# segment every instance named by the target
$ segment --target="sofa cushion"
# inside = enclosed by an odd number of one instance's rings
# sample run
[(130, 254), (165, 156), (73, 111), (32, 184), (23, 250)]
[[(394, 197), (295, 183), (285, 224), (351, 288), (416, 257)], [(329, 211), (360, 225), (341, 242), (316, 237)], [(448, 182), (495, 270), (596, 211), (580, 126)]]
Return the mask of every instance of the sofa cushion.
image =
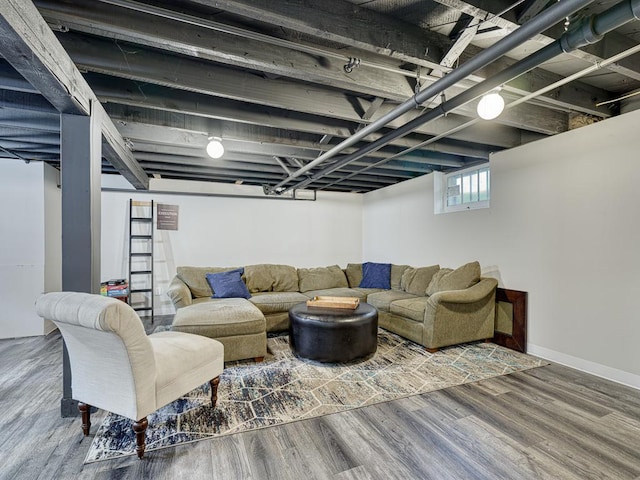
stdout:
[(312, 290), (316, 290), (332, 288), (347, 288), (348, 284), (346, 276), (342, 269), (337, 265), (304, 269), (298, 269), (299, 289), (300, 292), (307, 292)]
[(357, 297), (362, 301), (366, 301), (366, 294), (356, 288), (337, 288), (314, 290), (308, 291), (304, 293), (307, 297), (312, 298), (319, 296), (325, 296), (348, 297)]
[(348, 263), (345, 272), (348, 282), (348, 286), (352, 288), (358, 287), (362, 279), (362, 263)]
[(427, 288), (432, 278), (440, 269), (439, 265), (432, 265), (434, 266), (421, 267), (417, 268), (409, 267), (404, 270), (401, 281), (401, 289), (404, 291), (415, 295), (424, 296)]
[(390, 312), (390, 305), (393, 301), (410, 298), (415, 298), (416, 296), (412, 294), (400, 291), (392, 290), (385, 290), (380, 292), (368, 295), (367, 299), (367, 303), (371, 304), (377, 309), (384, 312)]
[(443, 268), (436, 272), (433, 276), (426, 290), (425, 295), (429, 296), (433, 293), (433, 289), (437, 288), (441, 278), (445, 275), (453, 271), (453, 269), (449, 268)]
[(239, 298), (230, 298), (226, 299), (212, 299), (182, 308), (177, 311), (172, 322), (172, 330), (202, 335), (214, 338), (237, 335), (260, 333), (265, 331), (265, 321), (264, 316), (259, 309), (248, 300)]
[(407, 268), (411, 268), (407, 265), (398, 265), (392, 264), (391, 271), (391, 289), (397, 290), (401, 290), (401, 280), (404, 272)]
[(259, 308), (262, 313), (268, 314), (288, 312), (290, 308), (299, 303), (306, 302), (309, 298), (305, 295), (298, 292), (260, 292), (252, 296), (249, 301)]
[(253, 265), (245, 266), (245, 277), (248, 290), (252, 293), (261, 292), (294, 292), (298, 291), (298, 277), (296, 268), (288, 265), (266, 264)]
[(390, 312), (399, 316), (405, 317), (420, 322), (424, 321), (424, 316), (428, 299), (426, 296), (421, 296), (413, 298), (398, 300), (391, 303), (390, 308)]
[(241, 277), (244, 271), (242, 268), (213, 274), (208, 272), (205, 276), (213, 292), (212, 298), (250, 298), (251, 296), (244, 282)]
[(355, 292), (354, 296), (358, 296), (363, 301), (367, 301), (368, 296), (371, 294), (385, 291), (384, 289), (366, 288), (355, 287), (350, 289), (354, 292)]
[(362, 266), (363, 275), (360, 283), (358, 286), (362, 288), (373, 288), (390, 289), (391, 287), (390, 283), (391, 271), (391, 264), (387, 263), (364, 262)]
[(205, 267), (177, 266), (177, 275), (189, 288), (193, 298), (206, 297), (211, 297), (213, 293), (209, 284), (206, 278), (206, 273), (217, 273), (236, 269), (238, 267)]
[(480, 281), (481, 270), (479, 262), (475, 261), (466, 264), (456, 269), (434, 277), (426, 290), (426, 294), (429, 296), (441, 291), (456, 290), (462, 290), (470, 287)]

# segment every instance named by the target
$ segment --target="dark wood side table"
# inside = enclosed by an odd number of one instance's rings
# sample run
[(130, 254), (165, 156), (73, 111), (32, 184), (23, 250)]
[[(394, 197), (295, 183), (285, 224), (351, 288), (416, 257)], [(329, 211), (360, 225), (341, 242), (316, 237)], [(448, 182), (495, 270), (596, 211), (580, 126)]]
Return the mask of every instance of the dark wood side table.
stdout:
[(499, 345), (525, 353), (526, 353), (527, 311), (527, 292), (502, 288), (497, 288), (496, 293), (496, 309), (495, 328), (493, 342)]

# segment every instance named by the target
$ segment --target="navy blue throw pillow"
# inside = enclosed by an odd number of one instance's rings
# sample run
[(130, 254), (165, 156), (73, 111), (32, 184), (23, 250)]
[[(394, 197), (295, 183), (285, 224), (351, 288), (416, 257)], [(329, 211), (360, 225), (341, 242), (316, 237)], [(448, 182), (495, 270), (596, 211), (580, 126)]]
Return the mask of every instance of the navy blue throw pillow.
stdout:
[(359, 286), (359, 287), (366, 288), (371, 288), (390, 289), (391, 264), (375, 263), (371, 262), (367, 262), (362, 264), (363, 276)]
[(214, 293), (212, 298), (250, 298), (251, 295), (241, 277), (244, 272), (243, 268), (238, 269), (212, 274), (206, 274), (206, 278)]

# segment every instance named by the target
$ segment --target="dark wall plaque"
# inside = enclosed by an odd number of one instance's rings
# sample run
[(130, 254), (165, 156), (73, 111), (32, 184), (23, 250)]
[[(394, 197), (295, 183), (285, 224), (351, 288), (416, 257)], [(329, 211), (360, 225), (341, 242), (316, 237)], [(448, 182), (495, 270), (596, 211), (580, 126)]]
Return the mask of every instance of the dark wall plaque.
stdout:
[(178, 230), (178, 221), (179, 205), (157, 204), (157, 230)]

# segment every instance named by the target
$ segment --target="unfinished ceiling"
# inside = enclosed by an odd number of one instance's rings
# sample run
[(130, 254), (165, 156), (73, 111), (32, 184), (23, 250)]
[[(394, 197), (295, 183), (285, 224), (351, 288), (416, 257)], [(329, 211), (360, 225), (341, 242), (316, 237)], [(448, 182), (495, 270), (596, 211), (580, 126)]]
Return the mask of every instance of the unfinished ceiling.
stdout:
[[(170, 178), (264, 186), (265, 193), (278, 194), (293, 188), (339, 191), (366, 192), (431, 172), (452, 170), (487, 162), (488, 154), (619, 114), (620, 99), (640, 88), (638, 1), (582, 2), (577, 11), (518, 44), (505, 55), (462, 76), (440, 93), (441, 78), (453, 77), (475, 59), (524, 24), (557, 7), (557, 1), (405, 0), (205, 0), (161, 1), (104, 0), (94, 1), (38, 0), (33, 3), (104, 108), (115, 129), (105, 131), (103, 172), (124, 173), (139, 189), (147, 186), (141, 177)], [(3, 24), (0, 66), (0, 148), (7, 158), (60, 164), (60, 112), (65, 110), (62, 94), (47, 92), (25, 72), (25, 54), (16, 55), (15, 35), (8, 35)], [(477, 96), (471, 88), (493, 78), (570, 31), (618, 5), (636, 15), (593, 44), (554, 57), (501, 85), (508, 108), (494, 121), (477, 121)], [(221, 137), (226, 151), (221, 159), (210, 159), (204, 150), (210, 136)], [(421, 92), (429, 94), (422, 102), (409, 100)], [(406, 132), (397, 130), (411, 120), (415, 126)], [(454, 100), (460, 93), (472, 97), (466, 102)], [(26, 17), (33, 6), (24, 0)], [(614, 54), (616, 62), (604, 64)]]

